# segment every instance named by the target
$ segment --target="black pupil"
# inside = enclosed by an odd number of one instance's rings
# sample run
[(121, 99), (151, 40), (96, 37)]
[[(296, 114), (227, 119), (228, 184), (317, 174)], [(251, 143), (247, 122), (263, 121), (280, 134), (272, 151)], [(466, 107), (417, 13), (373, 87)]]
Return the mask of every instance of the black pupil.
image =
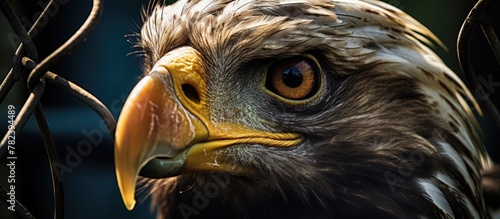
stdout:
[(293, 88), (295, 88), (301, 85), (303, 81), (303, 77), (301, 72), (300, 71), (296, 66), (292, 66), (284, 71), (283, 74), (283, 81), (286, 86)]

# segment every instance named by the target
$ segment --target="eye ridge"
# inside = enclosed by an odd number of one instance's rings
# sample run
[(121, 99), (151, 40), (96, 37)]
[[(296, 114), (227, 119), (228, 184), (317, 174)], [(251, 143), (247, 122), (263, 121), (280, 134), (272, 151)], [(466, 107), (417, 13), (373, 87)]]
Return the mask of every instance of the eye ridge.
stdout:
[(291, 100), (304, 100), (313, 96), (318, 91), (319, 79), (319, 75), (318, 66), (310, 58), (300, 57), (291, 58), (282, 60), (276, 62), (269, 68), (266, 83), (266, 89), (283, 98)]

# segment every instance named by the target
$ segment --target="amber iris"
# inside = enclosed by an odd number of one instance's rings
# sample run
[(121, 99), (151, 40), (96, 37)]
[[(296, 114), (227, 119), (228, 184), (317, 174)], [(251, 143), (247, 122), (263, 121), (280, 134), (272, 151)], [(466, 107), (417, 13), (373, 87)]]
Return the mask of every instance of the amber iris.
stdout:
[(309, 60), (302, 58), (292, 58), (276, 62), (270, 69), (268, 76), (268, 88), (280, 96), (288, 99), (297, 100), (305, 99), (312, 96), (317, 84), (318, 74), (316, 69)]

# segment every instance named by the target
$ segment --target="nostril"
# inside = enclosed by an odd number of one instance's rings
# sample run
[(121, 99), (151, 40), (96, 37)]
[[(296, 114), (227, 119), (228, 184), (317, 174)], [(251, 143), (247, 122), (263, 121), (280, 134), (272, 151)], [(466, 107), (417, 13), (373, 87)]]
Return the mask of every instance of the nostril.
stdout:
[(198, 93), (196, 89), (196, 88), (189, 84), (183, 84), (181, 87), (183, 92), (186, 97), (195, 103), (198, 104), (200, 103), (200, 98)]

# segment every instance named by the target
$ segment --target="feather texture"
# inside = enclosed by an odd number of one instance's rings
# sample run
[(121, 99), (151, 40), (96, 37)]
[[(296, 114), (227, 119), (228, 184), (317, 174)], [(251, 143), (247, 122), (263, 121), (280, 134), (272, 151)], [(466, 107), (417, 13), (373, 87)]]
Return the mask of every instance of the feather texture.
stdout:
[[(488, 218), (482, 192), (481, 171), (492, 167), (479, 136), (479, 126), (475, 118), (482, 114), (471, 93), (464, 84), (440, 59), (428, 46), (433, 43), (442, 44), (430, 31), (410, 16), (396, 8), (377, 0), (234, 0), (181, 0), (172, 5), (154, 4), (147, 10), (139, 44), (145, 55), (145, 71), (149, 71), (156, 62), (169, 51), (182, 46), (192, 46), (203, 56), (210, 81), (210, 102), (214, 123), (230, 120), (236, 123), (260, 130), (299, 132), (307, 138), (301, 145), (288, 150), (249, 145), (231, 147), (221, 151), (233, 164), (252, 167), (257, 173), (253, 178), (207, 173), (187, 174), (166, 180), (151, 180), (152, 189), (161, 217), (168, 215), (210, 217), (237, 216), (243, 218), (333, 217), (352, 218), (366, 217), (397, 218)], [(325, 74), (325, 90), (318, 100), (306, 106), (298, 107), (279, 102), (259, 92), (261, 76), (273, 61), (312, 53), (317, 57)], [(211, 183), (218, 186), (218, 193), (201, 209), (192, 205), (206, 185)]]

